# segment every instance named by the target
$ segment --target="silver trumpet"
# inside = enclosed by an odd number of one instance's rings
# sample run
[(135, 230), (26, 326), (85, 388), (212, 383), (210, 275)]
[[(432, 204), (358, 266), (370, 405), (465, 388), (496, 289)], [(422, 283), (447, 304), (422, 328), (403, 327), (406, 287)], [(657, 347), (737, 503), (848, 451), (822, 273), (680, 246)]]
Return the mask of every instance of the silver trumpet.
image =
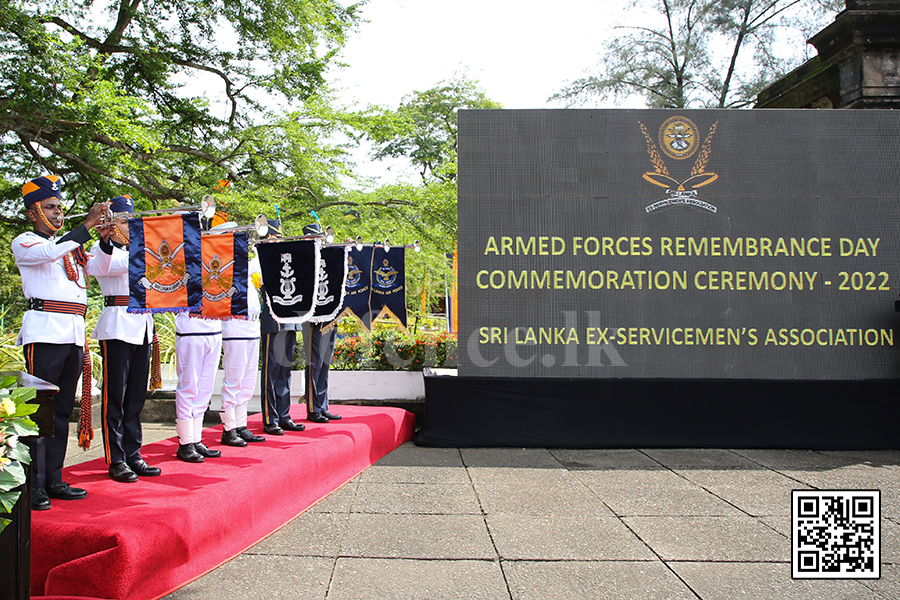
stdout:
[(203, 231), (201, 235), (213, 235), (225, 233), (230, 233), (248, 231), (255, 234), (260, 239), (266, 236), (269, 230), (268, 221), (265, 215), (259, 213), (254, 222), (248, 225), (240, 226), (232, 222), (227, 222), (214, 227), (207, 231)]
[[(215, 215), (216, 211), (215, 199), (210, 195), (204, 195), (199, 204), (195, 205), (133, 212), (124, 212), (114, 213), (109, 210), (94, 227), (99, 228), (112, 227), (115, 233), (126, 246), (129, 242), (129, 232), (127, 224), (128, 219), (161, 213), (184, 212), (198, 211), (202, 217), (209, 219)], [(68, 215), (66, 219), (73, 218), (85, 217), (90, 213), (81, 213), (73, 215)]]

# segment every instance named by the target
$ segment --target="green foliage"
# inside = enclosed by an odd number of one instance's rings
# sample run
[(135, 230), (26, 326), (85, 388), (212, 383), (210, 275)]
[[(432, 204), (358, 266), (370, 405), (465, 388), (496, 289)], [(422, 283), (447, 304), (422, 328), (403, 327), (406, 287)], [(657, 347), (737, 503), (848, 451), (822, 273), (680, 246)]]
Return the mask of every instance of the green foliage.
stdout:
[(501, 108), (500, 104), (488, 99), (476, 82), (458, 74), (451, 80), (440, 82), (434, 87), (425, 91), (416, 91), (404, 98), (397, 110), (374, 107), (358, 116), (357, 127), (364, 132), (375, 145), (374, 159), (406, 157), (419, 171), (424, 183), (433, 178), (444, 181), (455, 181), (456, 168), (442, 169), (445, 165), (456, 162), (457, 136), (457, 113), (459, 109), (476, 109)]
[[(160, 345), (160, 355), (162, 366), (167, 364), (169, 371), (169, 375), (174, 374), (175, 360), (175, 342), (176, 338), (175, 327), (175, 313), (162, 313), (154, 315), (154, 319), (157, 335)], [(166, 374), (164, 370), (163, 374), (164, 378)]]
[[(246, 181), (245, 189), (279, 188), (285, 172), (273, 173), (257, 166), (269, 160), (268, 134), (258, 124), (275, 121), (268, 107), (275, 102), (304, 103), (326, 90), (324, 75), (357, 20), (357, 5), (346, 6), (337, 0), (148, 0), (143, 2), (64, 0), (56, 2), (0, 2), (0, 175), (3, 215), (19, 212), (19, 185), (43, 171), (62, 175), (67, 196), (76, 200), (72, 212), (83, 212), (88, 204), (126, 192), (154, 207), (199, 197), (214, 187), (219, 180)], [(204, 88), (216, 90), (212, 101), (201, 93)], [(23, 223), (23, 219), (7, 218), (7, 222)]]
[(405, 157), (419, 170), (422, 177), (421, 184), (395, 183), (372, 189), (345, 192), (339, 198), (320, 204), (316, 212), (334, 227), (338, 239), (362, 237), (365, 242), (388, 240), (394, 245), (421, 241), (421, 253), (407, 252), (407, 303), (410, 311), (418, 311), (423, 287), (427, 287), (428, 298), (442, 298), (454, 276), (447, 255), (454, 252), (457, 239), (457, 113), (459, 109), (499, 108), (499, 104), (488, 99), (477, 83), (463, 76), (457, 76), (426, 91), (417, 91), (405, 97), (397, 110), (378, 107), (337, 117), (346, 126), (355, 128), (376, 145), (374, 158)]
[(426, 367), (456, 367), (458, 354), (456, 334), (444, 331), (437, 333), (402, 333), (396, 330), (387, 329), (340, 338), (336, 343), (331, 368), (335, 370), (366, 370), (389, 371), (395, 370), (420, 371)]
[(25, 370), (24, 356), (21, 347), (16, 345), (21, 317), (20, 311), (12, 317), (13, 309), (8, 306), (0, 313), (0, 321), (2, 321), (4, 326), (0, 331), (0, 371)]
[(407, 304), (410, 310), (418, 310), (423, 285), (427, 285), (429, 298), (443, 297), (446, 285), (452, 280), (452, 269), (446, 254), (451, 254), (457, 242), (456, 181), (433, 180), (418, 186), (410, 184), (387, 185), (368, 192), (358, 191), (345, 193), (343, 202), (337, 202), (318, 212), (324, 222), (334, 226), (337, 239), (361, 237), (366, 242), (383, 241), (386, 237), (393, 245), (410, 244), (417, 240), (421, 242), (421, 252), (406, 249)]
[[(342, 179), (352, 175), (346, 161), (346, 150), (328, 141), (341, 125), (329, 120), (331, 116), (322, 98), (310, 98), (302, 109), (272, 120), (270, 124), (259, 126), (245, 132), (247, 140), (252, 139), (253, 151), (245, 162), (240, 173), (242, 180), (235, 183), (225, 192), (217, 192), (217, 203), (230, 219), (241, 224), (249, 224), (259, 213), (273, 219), (280, 213), (284, 235), (299, 235), (303, 226), (311, 221), (311, 211), (318, 212), (331, 205), (342, 192), (343, 186)], [(250, 182), (262, 182), (257, 187)]]
[[(7, 376), (0, 379), (0, 514), (9, 513), (18, 500), (21, 492), (16, 489), (25, 483), (26, 477), (24, 466), (30, 463), (31, 458), (27, 445), (19, 441), (19, 437), (37, 435), (38, 431), (36, 426), (29, 416), (37, 410), (37, 405), (28, 402), (36, 397), (36, 389), (16, 387), (16, 376)], [(0, 516), (0, 532), (11, 521)]]
[(631, 96), (640, 96), (650, 108), (741, 108), (752, 104), (760, 90), (797, 65), (796, 57), (804, 56), (805, 39), (834, 16), (840, 2), (830, 0), (631, 0), (627, 14), (644, 11), (645, 15), (639, 26), (617, 28), (623, 33), (604, 43), (599, 72), (570, 82), (550, 98), (564, 100), (571, 105), (580, 104), (592, 99), (620, 101)]

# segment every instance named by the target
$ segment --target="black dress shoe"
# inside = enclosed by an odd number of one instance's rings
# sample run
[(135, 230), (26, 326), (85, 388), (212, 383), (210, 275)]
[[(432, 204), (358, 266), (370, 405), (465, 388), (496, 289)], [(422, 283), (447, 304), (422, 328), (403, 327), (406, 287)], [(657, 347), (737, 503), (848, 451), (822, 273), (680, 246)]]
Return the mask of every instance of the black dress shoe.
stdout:
[(237, 433), (244, 441), (249, 442), (264, 442), (265, 438), (254, 434), (245, 426), (236, 429)]
[(338, 420), (342, 419), (342, 415), (335, 415), (326, 410), (325, 410), (320, 413), (325, 417), (330, 420)]
[(224, 431), (221, 438), (221, 443), (229, 446), (240, 447), (246, 447), (248, 444), (238, 433), (235, 429)]
[(307, 420), (312, 422), (319, 423), (328, 423), (329, 419), (320, 413), (314, 412), (312, 413), (308, 413)]
[(47, 495), (51, 498), (65, 500), (77, 500), (84, 499), (87, 494), (86, 490), (79, 488), (74, 488), (65, 482), (55, 482), (47, 485)]
[(204, 456), (197, 452), (193, 443), (179, 445), (179, 447), (176, 453), (177, 458), (183, 461), (193, 463), (200, 463), (205, 461)]
[(284, 435), (284, 430), (278, 425), (265, 425), (264, 428), (264, 432), (271, 435)]
[(129, 483), (133, 483), (138, 481), (138, 476), (125, 462), (110, 464), (109, 470), (109, 474), (112, 479), (118, 482)]
[(36, 510), (41, 511), (50, 509), (51, 505), (49, 497), (45, 488), (43, 487), (37, 487), (32, 490), (32, 510)]
[(196, 451), (197, 452), (204, 457), (209, 458), (221, 457), (221, 452), (217, 450), (212, 450), (207, 447), (203, 442), (197, 442), (193, 444)]
[(140, 477), (153, 476), (159, 476), (161, 473), (161, 469), (157, 467), (153, 467), (149, 465), (141, 458), (128, 462), (128, 465), (134, 473)]
[(295, 423), (293, 420), (288, 420), (280, 424), (281, 428), (286, 431), (305, 431), (305, 425)]

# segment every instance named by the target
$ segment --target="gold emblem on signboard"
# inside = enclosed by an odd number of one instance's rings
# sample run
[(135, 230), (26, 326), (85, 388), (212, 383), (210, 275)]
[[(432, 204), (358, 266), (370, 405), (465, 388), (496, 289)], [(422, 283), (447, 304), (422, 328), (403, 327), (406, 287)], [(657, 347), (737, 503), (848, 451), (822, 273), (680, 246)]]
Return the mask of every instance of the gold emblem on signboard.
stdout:
[[(678, 205), (687, 205), (715, 213), (717, 208), (713, 205), (698, 198), (697, 188), (710, 184), (719, 177), (716, 173), (705, 171), (711, 154), (711, 143), (719, 122), (712, 124), (688, 178), (680, 181), (672, 177), (655, 143), (644, 124), (638, 121), (646, 141), (648, 154), (654, 170), (643, 174), (645, 180), (655, 185), (666, 188), (667, 197), (648, 205), (645, 210), (649, 213), (660, 209)], [(694, 123), (685, 117), (676, 116), (665, 120), (659, 131), (659, 145), (667, 156), (680, 160), (688, 158), (696, 152), (700, 135), (699, 130)]]
[(677, 160), (682, 160), (688, 158), (697, 151), (699, 132), (695, 124), (685, 117), (675, 116), (666, 120), (660, 128), (658, 137), (660, 145), (666, 155)]

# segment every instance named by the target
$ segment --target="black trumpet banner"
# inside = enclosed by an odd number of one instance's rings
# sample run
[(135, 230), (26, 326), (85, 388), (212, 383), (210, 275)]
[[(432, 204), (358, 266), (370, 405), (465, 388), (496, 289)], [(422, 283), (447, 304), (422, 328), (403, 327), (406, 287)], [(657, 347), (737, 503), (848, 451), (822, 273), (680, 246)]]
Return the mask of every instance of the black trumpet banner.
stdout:
[(319, 277), (316, 292), (315, 309), (310, 321), (316, 323), (326, 323), (334, 320), (341, 311), (346, 290), (344, 283), (347, 279), (348, 269), (347, 255), (349, 250), (348, 246), (326, 246), (320, 250)]
[(387, 251), (380, 247), (374, 247), (372, 258), (370, 311), (374, 314), (376, 319), (382, 316), (388, 316), (400, 324), (404, 329), (407, 325), (407, 319), (405, 273), (405, 247), (394, 247)]
[(298, 240), (272, 243), (261, 243), (257, 245), (263, 284), (266, 293), (268, 306), (273, 317), (278, 323), (301, 323), (307, 321), (314, 313), (318, 281), (320, 254), (320, 242), (316, 240)]
[(347, 258), (347, 276), (345, 281), (344, 314), (352, 316), (358, 319), (366, 329), (371, 329), (371, 315), (370, 306), (372, 257), (374, 248), (370, 246), (359, 249), (350, 246)]

